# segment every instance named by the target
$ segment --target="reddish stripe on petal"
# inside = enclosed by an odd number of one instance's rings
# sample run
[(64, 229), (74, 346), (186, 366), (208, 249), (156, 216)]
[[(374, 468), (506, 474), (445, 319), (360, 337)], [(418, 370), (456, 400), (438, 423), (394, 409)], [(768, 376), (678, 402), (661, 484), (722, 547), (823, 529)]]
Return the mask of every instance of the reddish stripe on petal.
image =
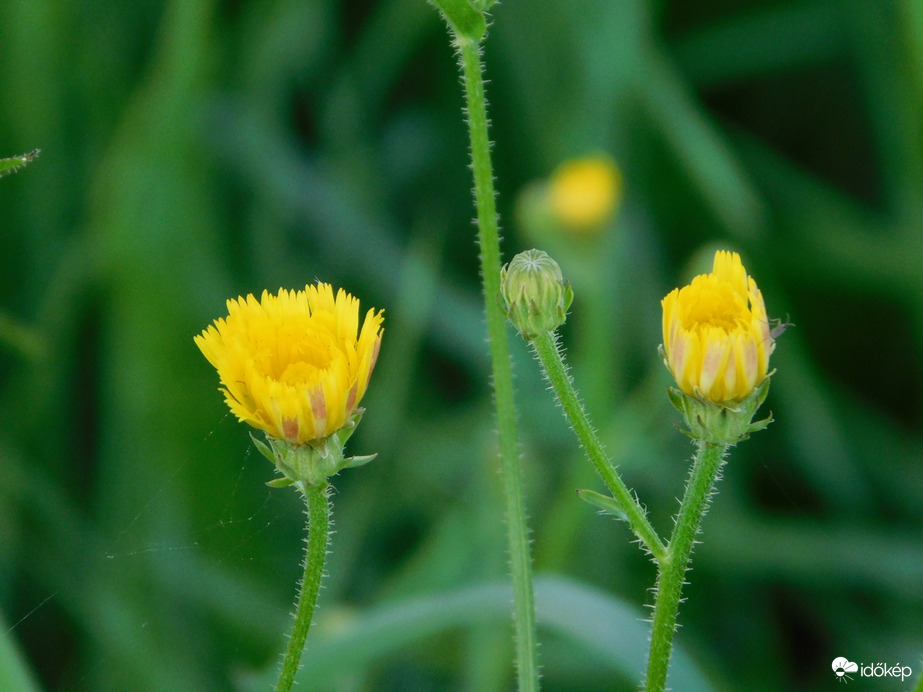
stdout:
[(282, 417), (282, 429), (283, 435), (289, 442), (298, 442), (299, 426), (298, 419), (290, 419)]
[(315, 428), (322, 431), (326, 423), (327, 413), (326, 399), (322, 388), (317, 388), (311, 392), (310, 397), (311, 405), (315, 423)]
[(347, 399), (346, 410), (348, 415), (354, 408), (357, 402), (358, 387), (358, 383), (354, 383), (349, 391)]
[(380, 351), (381, 341), (380, 336), (375, 342), (372, 355), (370, 361), (366, 383), (366, 387), (376, 364), (377, 360)]

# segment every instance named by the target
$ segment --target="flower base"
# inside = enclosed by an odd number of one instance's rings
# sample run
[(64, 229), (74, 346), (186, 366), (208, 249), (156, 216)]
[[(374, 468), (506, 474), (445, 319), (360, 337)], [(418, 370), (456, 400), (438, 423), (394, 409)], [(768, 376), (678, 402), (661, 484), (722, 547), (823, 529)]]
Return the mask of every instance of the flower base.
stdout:
[(353, 433), (362, 417), (364, 410), (360, 408), (355, 411), (345, 426), (331, 436), (299, 445), (266, 434), (266, 443), (259, 440), (251, 434), (251, 438), (260, 452), (275, 465), (283, 477), (272, 480), (266, 484), (272, 487), (283, 487), (298, 483), (304, 483), (310, 486), (321, 487), (327, 485), (327, 478), (338, 473), (341, 469), (361, 466), (371, 461), (378, 455), (344, 457), (343, 452), (346, 442)]
[(724, 445), (733, 445), (746, 438), (752, 433), (766, 428), (772, 421), (771, 413), (767, 418), (753, 422), (756, 412), (765, 400), (769, 390), (770, 376), (768, 376), (743, 400), (718, 404), (700, 395), (691, 395), (672, 387), (668, 387), (668, 398), (673, 405), (683, 416), (688, 430), (681, 430), (693, 439)]

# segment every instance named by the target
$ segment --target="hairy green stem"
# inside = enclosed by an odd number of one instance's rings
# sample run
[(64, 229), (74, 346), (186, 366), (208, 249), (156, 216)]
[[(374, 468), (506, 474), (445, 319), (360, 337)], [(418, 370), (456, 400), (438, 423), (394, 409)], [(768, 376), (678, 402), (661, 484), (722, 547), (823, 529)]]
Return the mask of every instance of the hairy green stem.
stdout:
[(456, 37), (463, 75), (475, 192), (480, 259), (492, 364), (494, 393), (497, 412), (503, 488), (505, 495), (509, 545), (514, 594), (514, 612), (516, 635), (518, 689), (522, 692), (538, 690), (537, 636), (535, 622), (531, 559), (521, 477), (512, 376), (505, 318), (500, 304), (500, 277), (501, 259), (482, 65), (478, 43), (460, 36)]
[(612, 466), (598, 438), (578, 397), (565, 365), (554, 334), (547, 332), (539, 335), (530, 342), (567, 418), (590, 460), (623, 512), (630, 527), (658, 563), (662, 562), (667, 556), (667, 549), (648, 519), (644, 509)]
[(659, 563), (658, 587), (654, 610), (650, 650), (645, 688), (645, 692), (661, 692), (665, 690), (679, 605), (686, 571), (689, 563), (694, 543), (729, 446), (698, 440), (696, 453), (689, 481), (677, 516), (666, 559)]
[(293, 625), (279, 677), (275, 688), (276, 692), (287, 692), (291, 689), (299, 667), (306, 640), (311, 624), (324, 568), (329, 537), (330, 519), (330, 502), (328, 496), (328, 486), (319, 487), (303, 484), (302, 488), (307, 505), (308, 533), (304, 569)]

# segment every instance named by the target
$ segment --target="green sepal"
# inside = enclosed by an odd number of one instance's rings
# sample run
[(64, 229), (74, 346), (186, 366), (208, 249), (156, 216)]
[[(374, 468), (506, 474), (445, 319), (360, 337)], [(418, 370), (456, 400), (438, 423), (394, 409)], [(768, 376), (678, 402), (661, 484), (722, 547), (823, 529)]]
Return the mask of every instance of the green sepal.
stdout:
[(589, 490), (583, 489), (577, 491), (578, 496), (583, 500), (615, 518), (627, 521), (628, 518), (620, 503), (615, 498)]
[(251, 439), (259, 452), (274, 464), (283, 477), (266, 482), (269, 487), (284, 487), (294, 484), (304, 484), (321, 488), (327, 484), (327, 478), (346, 468), (354, 468), (366, 464), (374, 459), (376, 455), (345, 457), (343, 452), (346, 441), (351, 437), (363, 415), (365, 409), (357, 408), (342, 429), (325, 438), (310, 441), (301, 445), (267, 435), (265, 443), (258, 439), (251, 433)]
[[(460, 39), (464, 38), (478, 44), (486, 33), (487, 26), (483, 11), (478, 9), (466, 0), (430, 0), (435, 7), (441, 12), (453, 33)], [(484, 5), (483, 0), (474, 0), (480, 5)]]
[(770, 411), (770, 414), (764, 419), (755, 422), (750, 424), (748, 433), (752, 433), (766, 429), (774, 420)]
[(37, 149), (22, 155), (13, 157), (0, 159), (0, 177), (13, 173), (24, 167), (40, 155), (41, 150)]
[(289, 486), (295, 483), (292, 479), (285, 477), (277, 478), (266, 482), (266, 485), (272, 488), (280, 488)]
[(253, 443), (261, 454), (269, 461), (275, 463), (276, 460), (270, 448), (263, 442), (254, 436), (254, 435), (251, 431), (250, 436)]
[(344, 446), (354, 433), (365, 412), (365, 408), (357, 408), (343, 427), (334, 434), (342, 447)]
[(672, 387), (668, 387), (667, 392), (668, 398), (670, 402), (681, 414), (685, 415), (686, 411), (684, 395), (680, 390)]
[(344, 459), (344, 464), (340, 467), (341, 469), (350, 468), (356, 468), (364, 465), (372, 461), (377, 457), (377, 452), (376, 454), (356, 456)]
[(751, 433), (765, 429), (772, 421), (772, 416), (753, 422), (754, 417), (768, 395), (770, 379), (774, 371), (769, 373), (755, 390), (742, 400), (718, 404), (706, 398), (700, 394), (692, 395), (672, 387), (668, 388), (668, 397), (672, 405), (683, 415), (688, 429), (678, 428), (685, 434), (694, 439), (721, 444), (731, 445), (748, 438)]

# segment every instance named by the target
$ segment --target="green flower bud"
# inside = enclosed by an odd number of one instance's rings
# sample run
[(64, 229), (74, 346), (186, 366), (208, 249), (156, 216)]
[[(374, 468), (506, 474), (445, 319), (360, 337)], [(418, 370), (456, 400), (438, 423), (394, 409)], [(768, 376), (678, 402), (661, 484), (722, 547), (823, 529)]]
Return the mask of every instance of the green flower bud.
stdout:
[(550, 256), (543, 251), (532, 249), (517, 254), (510, 263), (501, 269), (501, 293), (505, 302), (508, 319), (526, 340), (531, 340), (540, 334), (557, 330), (565, 321), (567, 312), (573, 299), (573, 293), (569, 283), (565, 281), (559, 266)]

